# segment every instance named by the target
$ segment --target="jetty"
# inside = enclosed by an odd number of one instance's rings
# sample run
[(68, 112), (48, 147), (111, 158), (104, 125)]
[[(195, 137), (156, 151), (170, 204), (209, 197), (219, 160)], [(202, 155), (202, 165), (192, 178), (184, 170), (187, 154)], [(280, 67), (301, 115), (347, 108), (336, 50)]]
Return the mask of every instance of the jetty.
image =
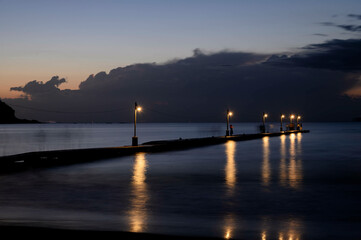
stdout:
[(292, 130), (288, 131), (269, 133), (241, 134), (229, 136), (223, 136), (199, 138), (182, 139), (153, 141), (147, 142), (137, 146), (106, 147), (98, 148), (74, 149), (30, 152), (0, 157), (0, 172), (10, 172), (38, 168), (42, 168), (75, 164), (89, 162), (102, 159), (106, 159), (130, 155), (140, 152), (145, 152), (149, 153), (156, 152), (162, 152), (187, 149), (225, 143), (230, 140), (237, 141), (242, 141), (258, 139), (265, 137), (275, 137), (283, 135), (288, 135), (296, 133), (308, 133), (310, 130)]

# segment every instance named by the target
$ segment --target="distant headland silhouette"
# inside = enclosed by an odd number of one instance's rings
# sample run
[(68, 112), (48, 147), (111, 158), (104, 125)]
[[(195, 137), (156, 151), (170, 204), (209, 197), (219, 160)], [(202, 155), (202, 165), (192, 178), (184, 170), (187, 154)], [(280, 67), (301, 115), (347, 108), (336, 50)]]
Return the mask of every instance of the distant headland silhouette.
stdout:
[(39, 121), (35, 120), (20, 119), (15, 116), (15, 110), (5, 103), (0, 99), (0, 124), (10, 124), (29, 123), (40, 123)]

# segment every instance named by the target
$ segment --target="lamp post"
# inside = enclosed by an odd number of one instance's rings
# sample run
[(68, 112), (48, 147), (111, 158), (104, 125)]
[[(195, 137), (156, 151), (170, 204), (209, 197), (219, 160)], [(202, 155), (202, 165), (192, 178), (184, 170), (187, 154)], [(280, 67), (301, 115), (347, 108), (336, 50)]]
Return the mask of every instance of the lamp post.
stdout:
[(297, 130), (300, 130), (300, 126), (299, 122), (301, 118), (302, 117), (298, 115), (297, 118)]
[(290, 116), (290, 123), (292, 123), (294, 118), (296, 117), (292, 114)]
[(227, 136), (231, 135), (229, 133), (229, 121), (231, 115), (232, 117), (233, 113), (228, 110), (230, 109), (227, 109), (227, 123), (226, 136)]
[(262, 116), (263, 123), (263, 127), (262, 132), (265, 133), (266, 131), (265, 120), (268, 116), (268, 114), (264, 112), (263, 113), (263, 118)]
[(280, 118), (281, 123), (280, 130), (281, 131), (283, 131), (283, 118), (285, 118), (285, 115), (282, 114)]
[(294, 124), (293, 123), (293, 119), (296, 117), (294, 116), (296, 115), (292, 114), (291, 113), (290, 118), (289, 130), (295, 130)]
[(136, 135), (136, 124), (137, 116), (137, 112), (139, 112), (143, 109), (140, 106), (139, 107), (135, 101), (134, 116), (134, 136), (132, 138), (132, 146), (138, 146), (138, 137)]

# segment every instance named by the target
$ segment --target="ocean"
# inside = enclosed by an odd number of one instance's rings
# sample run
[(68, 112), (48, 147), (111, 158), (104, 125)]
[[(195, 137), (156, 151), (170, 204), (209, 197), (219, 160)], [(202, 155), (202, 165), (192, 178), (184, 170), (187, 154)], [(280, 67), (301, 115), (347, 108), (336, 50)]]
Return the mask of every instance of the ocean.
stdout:
[[(306, 123), (302, 126), (310, 132), (238, 142), (232, 141), (221, 144), (185, 150), (156, 153), (144, 153), (86, 163), (42, 169), (33, 169), (23, 172), (0, 175), (0, 225), (35, 226), (68, 229), (121, 231), (165, 234), (180, 236), (218, 237), (225, 239), (269, 239), (288, 240), (321, 239), (361, 239), (361, 123)], [(24, 124), (20, 125), (0, 125), (0, 156), (29, 152), (62, 149), (104, 147), (130, 145), (133, 132), (133, 124)], [(156, 140), (218, 136), (225, 134), (225, 123), (139, 123), (136, 128), (140, 143)], [(257, 123), (233, 123), (235, 134), (258, 132)], [(279, 123), (269, 123), (269, 131), (279, 131)]]

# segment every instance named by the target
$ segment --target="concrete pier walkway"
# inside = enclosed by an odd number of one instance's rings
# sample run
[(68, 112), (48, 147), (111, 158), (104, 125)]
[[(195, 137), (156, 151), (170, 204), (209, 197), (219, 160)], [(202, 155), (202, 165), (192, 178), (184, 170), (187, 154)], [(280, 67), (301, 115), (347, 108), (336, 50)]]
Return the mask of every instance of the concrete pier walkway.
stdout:
[(264, 136), (273, 137), (284, 135), (288, 135), (294, 133), (305, 133), (310, 132), (307, 130), (295, 130), (291, 131), (287, 131), (271, 133), (242, 134), (238, 135), (199, 138), (168, 140), (146, 142), (138, 146), (107, 147), (103, 148), (74, 149), (64, 150), (59, 150), (35, 152), (31, 152), (7, 156), (0, 157), (0, 172), (6, 172), (19, 171), (34, 168), (40, 168), (65, 165), (88, 162), (97, 160), (117, 157), (135, 154), (138, 152), (157, 152), (187, 149), (224, 143), (230, 140), (237, 141), (243, 141), (263, 138)]

